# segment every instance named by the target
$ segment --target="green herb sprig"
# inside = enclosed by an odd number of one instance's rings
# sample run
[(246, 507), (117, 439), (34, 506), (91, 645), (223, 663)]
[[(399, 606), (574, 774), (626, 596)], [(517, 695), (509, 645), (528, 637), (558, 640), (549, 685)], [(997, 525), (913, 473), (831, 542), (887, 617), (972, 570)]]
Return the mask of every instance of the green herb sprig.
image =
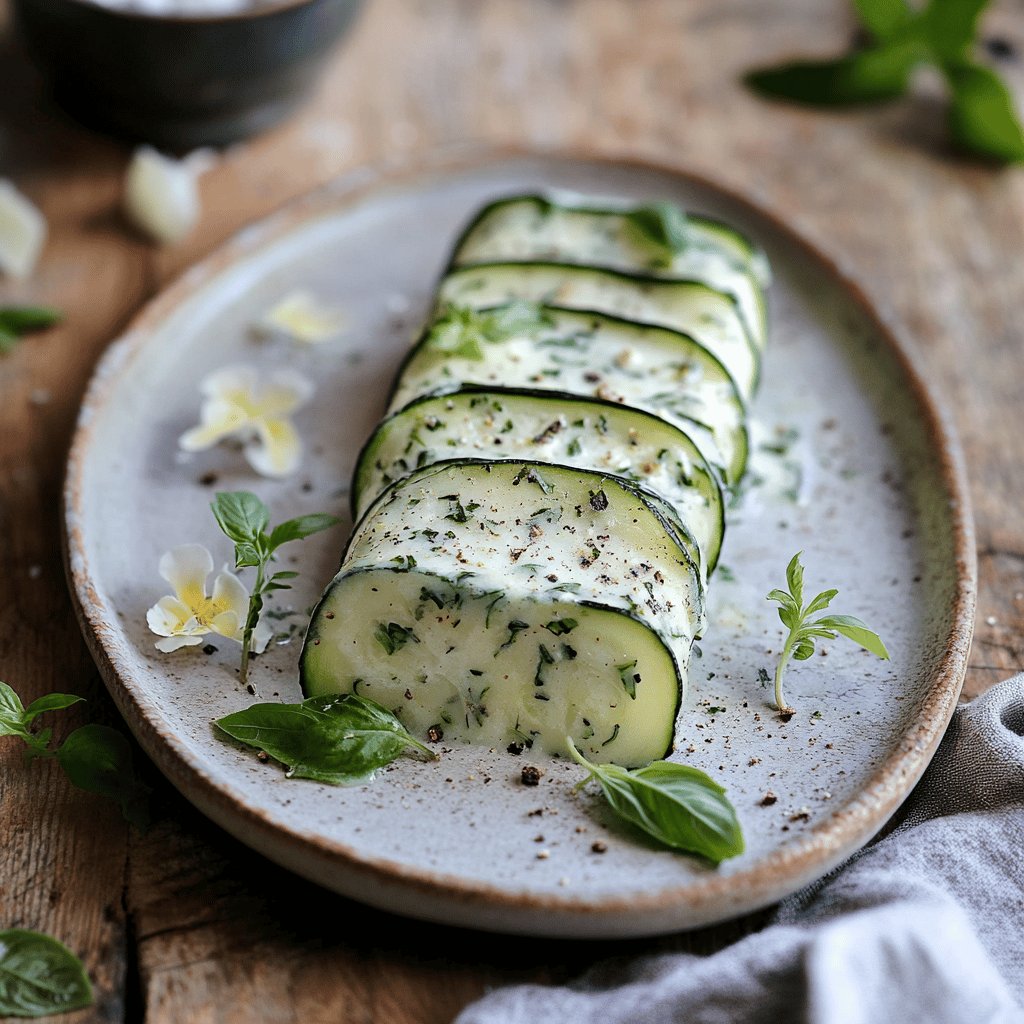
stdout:
[(78, 788), (105, 796), (118, 803), (126, 820), (144, 831), (149, 822), (148, 800), (149, 790), (135, 775), (131, 747), (122, 733), (105, 725), (88, 724), (71, 732), (59, 747), (51, 747), (52, 728), (34, 731), (35, 718), (44, 713), (65, 709), (84, 700), (73, 694), (52, 693), (38, 699), (25, 708), (18, 694), (6, 683), (0, 681), (0, 736), (14, 736), (24, 741), (30, 758), (53, 758), (57, 760), (69, 781)]
[(644, 242), (654, 250), (652, 262), (655, 267), (670, 267), (676, 258), (692, 245), (691, 234), (686, 214), (678, 205), (667, 201), (662, 201), (636, 207), (628, 212), (627, 221)]
[(91, 985), (80, 960), (58, 940), (42, 933), (20, 929), (0, 931), (0, 1017), (34, 1018), (81, 1009), (92, 1005), (93, 999)]
[(678, 850), (699, 855), (716, 864), (744, 852), (744, 841), (736, 813), (723, 788), (698, 769), (668, 761), (655, 761), (643, 768), (627, 770), (613, 764), (596, 765), (586, 760), (568, 737), (567, 742), (572, 758), (590, 773), (575, 788), (580, 789), (593, 779), (598, 782), (608, 803), (617, 814), (665, 846)]
[(1003, 163), (1024, 161), (1024, 134), (1010, 93), (996, 72), (974, 60), (979, 19), (989, 0), (934, 0), (918, 10), (905, 0), (855, 0), (854, 8), (873, 42), (837, 59), (822, 61), (800, 61), (750, 72), (745, 76), (746, 85), (762, 95), (813, 106), (842, 106), (889, 101), (906, 95), (914, 69), (926, 63), (935, 66), (945, 78), (950, 97), (948, 123), (951, 137), (959, 147)]
[(217, 492), (211, 506), (218, 526), (234, 544), (235, 568), (256, 567), (256, 580), (251, 592), (246, 622), (244, 626), (239, 676), (242, 684), (246, 684), (253, 636), (262, 611), (266, 595), (272, 592), (291, 589), (289, 581), (299, 576), (295, 571), (267, 572), (277, 550), (286, 543), (302, 539), (338, 524), (340, 520), (331, 514), (313, 514), (292, 518), (269, 530), (269, 510), (257, 496), (247, 491)]
[(521, 332), (527, 332), (554, 325), (551, 315), (539, 305), (521, 300), (514, 300), (504, 305), (490, 310), (478, 310), (454, 304), (448, 304), (442, 308), (429, 333), (428, 346), (451, 356), (475, 360), (483, 360), (483, 348), (485, 344), (502, 342)]
[(814, 652), (816, 639), (821, 638), (834, 639), (841, 634), (882, 659), (889, 660), (889, 653), (879, 636), (857, 617), (832, 613), (812, 620), (811, 615), (826, 609), (839, 592), (835, 589), (826, 590), (816, 595), (807, 605), (803, 606), (803, 581), (804, 571), (800, 558), (802, 552), (798, 552), (789, 562), (786, 572), (788, 591), (773, 589), (765, 599), (779, 603), (778, 615), (789, 631), (775, 673), (775, 702), (780, 714), (791, 714), (795, 711), (786, 702), (783, 691), (783, 677), (790, 657), (800, 661), (808, 659)]
[(297, 704), (261, 703), (215, 721), (216, 726), (226, 734), (248, 745), (263, 750), (288, 768), (287, 776), (306, 778), (337, 785), (352, 785), (370, 781), (377, 770), (392, 762), (410, 748), (432, 759), (438, 758), (434, 752), (411, 736), (392, 713), (374, 702), (355, 694), (316, 696)]
[(16, 307), (0, 307), (0, 354), (6, 354), (12, 351), (25, 334), (47, 329), (59, 323), (62, 319), (62, 313), (54, 308), (44, 307), (20, 306)]

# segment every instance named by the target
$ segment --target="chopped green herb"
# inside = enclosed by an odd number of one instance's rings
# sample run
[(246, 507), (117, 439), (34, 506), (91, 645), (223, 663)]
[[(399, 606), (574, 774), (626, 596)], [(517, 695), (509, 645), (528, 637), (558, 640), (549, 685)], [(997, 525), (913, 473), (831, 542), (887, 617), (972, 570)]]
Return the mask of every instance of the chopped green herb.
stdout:
[(373, 636), (389, 656), (393, 655), (399, 650), (405, 646), (410, 639), (416, 643), (420, 643), (413, 630), (396, 623), (392, 622), (385, 624), (379, 622)]

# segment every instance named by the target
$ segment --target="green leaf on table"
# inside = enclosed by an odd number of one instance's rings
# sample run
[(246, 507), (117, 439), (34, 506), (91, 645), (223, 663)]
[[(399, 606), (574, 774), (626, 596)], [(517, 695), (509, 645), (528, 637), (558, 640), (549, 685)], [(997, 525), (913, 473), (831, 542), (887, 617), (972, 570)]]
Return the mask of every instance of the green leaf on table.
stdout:
[(25, 723), (29, 724), (40, 714), (51, 711), (62, 710), (84, 701), (82, 697), (73, 694), (57, 693), (51, 693), (35, 700), (25, 709), (24, 718)]
[(211, 506), (217, 523), (228, 538), (240, 545), (253, 545), (267, 528), (269, 521), (269, 512), (266, 506), (256, 495), (246, 491), (217, 492)]
[(919, 46), (902, 43), (885, 44), (832, 60), (816, 61), (796, 61), (776, 67), (754, 70), (745, 76), (746, 85), (764, 96), (812, 106), (847, 106), (893, 99), (903, 95), (908, 87), (910, 74), (920, 57)]
[(428, 747), (414, 739), (391, 712), (372, 701), (354, 694), (317, 696), (296, 704), (262, 703), (217, 720), (216, 726), (234, 739), (265, 751), (288, 768), (288, 775), (339, 785), (351, 785), (370, 781), (376, 771), (390, 763), (411, 748), (432, 758), (437, 757)]
[(47, 329), (61, 322), (62, 318), (61, 311), (48, 307), (17, 306), (15, 307), (0, 307), (0, 329), (14, 335), (21, 335), (28, 332)]
[(744, 842), (740, 825), (733, 806), (725, 795), (725, 790), (704, 773), (692, 767), (667, 761), (656, 761), (640, 769), (627, 770), (613, 764), (599, 765), (587, 761), (578, 751), (570, 739), (568, 743), (573, 758), (590, 773), (588, 778), (597, 780), (609, 804), (618, 815), (664, 845), (674, 849), (702, 856), (716, 864), (744, 852)]
[(68, 778), (76, 787), (111, 798), (120, 805), (124, 818), (142, 831), (149, 823), (148, 799), (149, 789), (135, 776), (131, 747), (124, 735), (112, 728), (97, 724), (88, 724), (72, 732), (56, 752), (57, 759)]
[(630, 224), (644, 240), (647, 244), (653, 244), (657, 249), (657, 264), (661, 266), (670, 266), (676, 257), (687, 249), (691, 243), (691, 235), (688, 220), (685, 211), (674, 203), (663, 201), (637, 207), (629, 212), (627, 219)]
[(34, 1018), (79, 1009), (91, 1005), (93, 1000), (91, 987), (80, 960), (61, 943), (48, 935), (26, 930), (14, 929), (0, 932), (0, 1017)]
[(952, 95), (949, 117), (950, 132), (955, 142), (965, 148), (1002, 162), (1018, 162), (1024, 160), (1024, 136), (1011, 95), (999, 77), (989, 69), (966, 61), (946, 65), (945, 71)]
[(979, 16), (990, 0), (932, 0), (919, 18), (924, 36), (937, 59), (941, 62), (961, 60), (966, 56), (976, 36)]
[(19, 695), (5, 682), (0, 681), (0, 735), (21, 735), (25, 730), (25, 709)]
[(880, 41), (889, 39), (913, 20), (914, 13), (904, 0), (854, 0), (854, 4), (862, 24)]

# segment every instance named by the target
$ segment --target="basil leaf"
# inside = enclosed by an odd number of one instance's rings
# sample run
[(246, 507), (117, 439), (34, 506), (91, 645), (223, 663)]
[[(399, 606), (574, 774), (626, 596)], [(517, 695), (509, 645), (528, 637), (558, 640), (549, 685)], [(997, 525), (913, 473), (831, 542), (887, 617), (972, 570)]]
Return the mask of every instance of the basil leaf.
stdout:
[(920, 18), (929, 45), (941, 62), (963, 59), (976, 36), (979, 16), (990, 0), (932, 0)]
[(802, 606), (802, 590), (804, 571), (800, 558), (802, 551), (796, 553), (787, 565), (786, 573), (787, 583), (794, 607), (798, 609)]
[(270, 549), (274, 550), (283, 544), (291, 541), (304, 539), (311, 535), (329, 528), (340, 523), (340, 519), (330, 514), (319, 513), (296, 517), (281, 523), (272, 530), (269, 543)]
[(83, 1008), (91, 1005), (93, 1000), (91, 986), (80, 961), (62, 943), (49, 936), (28, 930), (15, 929), (0, 932), (0, 1017), (34, 1018)]
[(658, 760), (643, 768), (628, 771), (616, 765), (594, 765), (583, 758), (569, 739), (570, 753), (598, 781), (608, 802), (618, 815), (661, 843), (671, 848), (700, 855), (715, 863), (742, 853), (745, 847), (742, 832), (734, 809), (725, 795), (725, 790), (702, 772), (689, 766)]
[(376, 703), (354, 694), (317, 696), (296, 704), (262, 703), (217, 720), (216, 726), (234, 739), (263, 750), (288, 767), (288, 775), (339, 785), (351, 785), (370, 781), (376, 770), (392, 762), (410, 747), (436, 758), (430, 749), (410, 736), (395, 716)]
[(269, 513), (267, 508), (257, 496), (247, 491), (217, 492), (211, 506), (218, 525), (227, 537), (237, 544), (255, 544), (269, 524)]
[(863, 25), (880, 41), (887, 40), (899, 30), (909, 24), (913, 18), (913, 12), (904, 0), (854, 0), (854, 6)]
[(103, 725), (88, 724), (72, 732), (55, 754), (67, 777), (76, 787), (108, 797), (119, 803), (125, 820), (144, 831), (149, 822), (148, 801), (149, 789), (136, 778), (133, 767), (132, 751), (128, 740), (119, 731)]
[(83, 701), (85, 699), (74, 694), (51, 693), (32, 702), (24, 712), (24, 721), (26, 725), (32, 722), (38, 715), (50, 711), (61, 710)]
[(838, 589), (829, 589), (818, 594), (808, 605), (804, 611), (805, 616), (827, 608), (831, 602), (838, 594)]
[(1024, 136), (1011, 95), (999, 77), (990, 69), (965, 61), (946, 65), (944, 69), (952, 92), (952, 100), (949, 116), (949, 126), (952, 137), (959, 145), (974, 152), (1001, 162), (1024, 162)]
[(19, 695), (7, 684), (0, 680), (0, 736), (7, 735), (24, 735), (26, 731), (25, 710)]
[(747, 74), (743, 80), (753, 90), (765, 96), (813, 106), (846, 106), (894, 99), (904, 94), (908, 86), (910, 72), (921, 57), (921, 48), (917, 43), (901, 41), (895, 44), (886, 44), (830, 61), (798, 61), (773, 68), (759, 69)]
[(644, 238), (648, 243), (652, 242), (661, 250), (657, 263), (662, 266), (670, 266), (676, 256), (682, 253), (691, 243), (688, 220), (685, 213), (678, 205), (665, 201), (634, 208), (627, 216), (627, 220)]
[(880, 637), (861, 620), (853, 616), (836, 614), (824, 617), (815, 621), (812, 625), (822, 628), (837, 631), (870, 652), (885, 660), (889, 660), (890, 655)]
[(32, 331), (42, 330), (58, 324), (62, 318), (60, 311), (47, 307), (19, 306), (21, 307), (0, 307), (0, 330), (12, 335), (17, 336)]

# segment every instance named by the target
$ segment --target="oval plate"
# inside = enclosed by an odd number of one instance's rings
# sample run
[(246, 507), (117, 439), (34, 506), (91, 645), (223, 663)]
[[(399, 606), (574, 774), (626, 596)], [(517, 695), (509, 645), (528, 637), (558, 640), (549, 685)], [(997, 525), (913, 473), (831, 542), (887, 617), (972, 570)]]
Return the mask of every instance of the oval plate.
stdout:
[[(708, 184), (665, 169), (588, 159), (501, 154), (403, 176), (363, 175), (315, 194), (245, 232), (153, 301), (102, 360), (86, 397), (72, 451), (65, 495), (68, 572), (85, 634), (114, 699), (148, 755), (191, 802), (235, 836), (285, 866), (349, 897), (412, 916), (506, 932), (591, 938), (648, 935), (717, 922), (775, 901), (828, 871), (877, 832), (913, 787), (937, 746), (958, 699), (971, 637), (975, 589), (974, 544), (959, 453), (913, 362), (858, 291), (829, 261), (765, 214)], [(733, 513), (712, 595), (711, 625), (694, 660), (678, 755), (725, 785), (742, 821), (748, 851), (718, 868), (647, 845), (617, 826), (594, 793), (571, 790), (582, 773), (572, 764), (473, 748), (452, 749), (436, 764), (402, 758), (370, 785), (346, 790), (294, 779), (220, 736), (210, 722), (254, 702), (236, 681), (238, 647), (214, 636), (215, 652), (156, 653), (144, 613), (167, 589), (156, 572), (160, 553), (180, 543), (203, 542), (221, 563), (232, 555), (207, 508), (214, 489), (255, 489), (271, 507), (272, 521), (320, 509), (343, 513), (354, 456), (382, 413), (393, 371), (422, 320), (448, 252), (467, 216), (493, 196), (553, 187), (638, 199), (669, 198), (737, 224), (765, 247), (774, 266), (770, 339), (762, 386), (751, 411), (759, 433), (745, 496)], [(292, 365), (317, 380), (316, 396), (297, 418), (309, 448), (300, 474), (285, 483), (254, 479), (237, 450), (226, 446), (183, 460), (175, 439), (198, 419), (198, 380), (213, 369), (241, 360), (264, 367)], [(803, 549), (808, 588), (840, 587), (835, 610), (857, 614), (879, 630), (894, 656), (887, 664), (840, 640), (789, 670), (788, 695), (798, 711), (787, 723), (774, 714), (767, 684), (783, 636), (765, 593), (783, 582), (786, 562)], [(271, 605), (284, 640), (255, 662), (252, 678), (262, 700), (299, 701), (296, 667), (306, 612), (336, 568), (344, 537), (337, 529), (284, 552), (303, 571), (294, 590)], [(347, 329), (339, 339), (314, 347), (252, 337), (251, 325), (286, 293), (301, 286), (346, 313)], [(520, 784), (526, 762), (544, 769), (539, 787)]]

